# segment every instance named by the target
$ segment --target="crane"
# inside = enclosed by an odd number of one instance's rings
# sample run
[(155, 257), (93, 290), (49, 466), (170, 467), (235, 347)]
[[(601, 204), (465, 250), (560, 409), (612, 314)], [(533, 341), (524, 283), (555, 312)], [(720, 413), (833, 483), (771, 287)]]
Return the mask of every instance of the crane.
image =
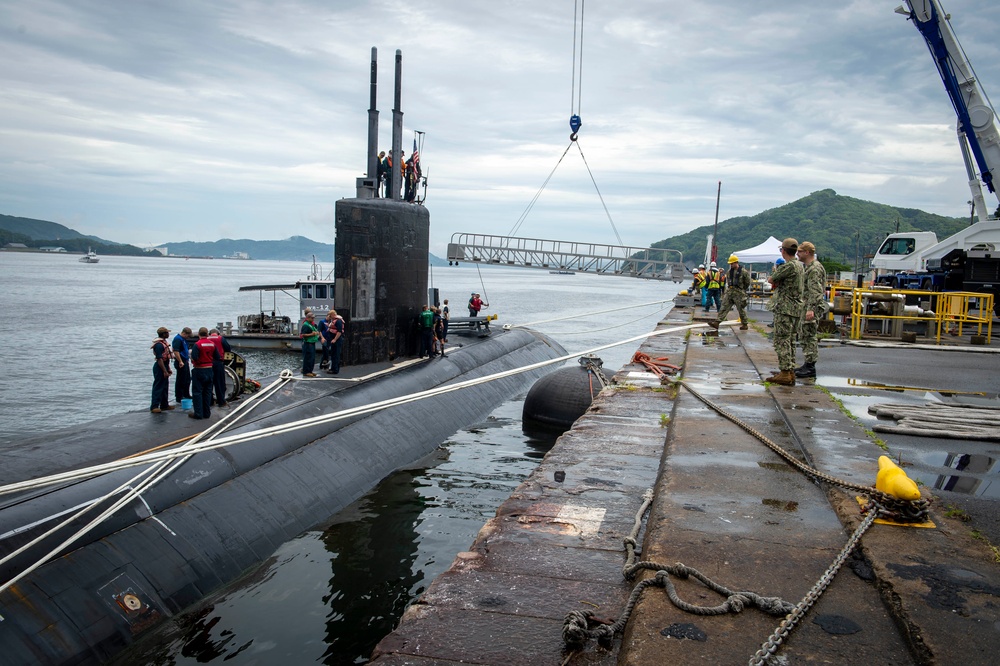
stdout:
[(996, 217), (989, 215), (983, 193), (983, 184), (992, 193), (997, 194), (997, 179), (1000, 179), (1000, 128), (995, 111), (973, 70), (950, 24), (950, 16), (944, 12), (938, 0), (905, 0), (905, 6), (898, 7), (895, 11), (906, 16), (911, 20), (926, 42), (958, 118), (957, 130), (959, 143), (966, 166), (975, 213), (981, 223)]

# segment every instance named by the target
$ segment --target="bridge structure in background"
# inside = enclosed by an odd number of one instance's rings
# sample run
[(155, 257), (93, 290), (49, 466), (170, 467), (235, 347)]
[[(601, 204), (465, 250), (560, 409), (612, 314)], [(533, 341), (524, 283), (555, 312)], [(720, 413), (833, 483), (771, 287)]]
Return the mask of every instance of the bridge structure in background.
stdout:
[(678, 282), (688, 280), (688, 273), (683, 263), (683, 254), (678, 250), (659, 248), (646, 248), (468, 233), (454, 233), (448, 245), (447, 254), (448, 262), (485, 264), (543, 269), (555, 272), (577, 272), (613, 275)]

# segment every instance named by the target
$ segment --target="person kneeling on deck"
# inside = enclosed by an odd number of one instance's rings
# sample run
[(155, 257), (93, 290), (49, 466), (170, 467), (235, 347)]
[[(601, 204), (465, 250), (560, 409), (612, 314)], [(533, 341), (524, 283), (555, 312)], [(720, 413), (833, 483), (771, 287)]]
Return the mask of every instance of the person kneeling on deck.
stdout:
[(740, 265), (738, 257), (734, 254), (730, 256), (728, 262), (730, 266), (729, 272), (725, 282), (726, 286), (717, 320), (708, 324), (718, 330), (720, 322), (725, 320), (731, 309), (736, 306), (741, 324), (740, 330), (748, 330), (748, 324), (746, 308), (751, 280), (749, 273)]
[(800, 324), (799, 337), (802, 343), (805, 361), (795, 372), (795, 376), (803, 378), (816, 377), (816, 363), (818, 359), (818, 321), (825, 315), (827, 307), (826, 294), (826, 269), (816, 258), (815, 246), (810, 242), (806, 241), (799, 246), (797, 254), (799, 259), (805, 266), (804, 275), (803, 301), (805, 311)]
[(210, 417), (213, 388), (213, 362), (217, 354), (217, 347), (214, 341), (208, 338), (209, 333), (207, 327), (200, 327), (199, 332), (199, 340), (190, 346), (190, 356), (192, 368), (193, 413), (189, 414), (190, 419), (203, 419)]
[(794, 340), (802, 313), (802, 296), (804, 273), (803, 265), (795, 258), (799, 243), (794, 238), (787, 238), (782, 242), (781, 251), (785, 263), (775, 269), (769, 278), (770, 283), (775, 291), (773, 311), (773, 345), (779, 361), (779, 371), (766, 379), (766, 381), (782, 385), (793, 386), (795, 382), (795, 363)]
[(316, 343), (319, 338), (319, 331), (314, 322), (314, 315), (311, 309), (306, 309), (299, 336), (302, 340), (303, 363), (302, 372), (302, 377), (315, 377), (317, 376), (313, 371), (315, 363), (316, 347)]

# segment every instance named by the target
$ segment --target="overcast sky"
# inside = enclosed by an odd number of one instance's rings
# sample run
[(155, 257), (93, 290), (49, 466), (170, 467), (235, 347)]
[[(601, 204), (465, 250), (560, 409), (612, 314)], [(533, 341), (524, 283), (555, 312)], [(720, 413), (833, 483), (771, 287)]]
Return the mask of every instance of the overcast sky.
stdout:
[[(185, 240), (310, 238), (333, 242), (335, 200), (355, 194), (355, 179), (365, 172), (370, 47), (379, 48), (380, 149), (390, 147), (393, 53), (403, 53), (404, 150), (409, 154), (414, 130), (426, 132), (422, 162), (428, 181), (432, 252), (443, 256), (452, 232), (509, 233), (569, 145), (574, 29), (573, 0), (456, 0), (349, 2), (341, 0), (3, 0), (0, 11), (0, 213), (57, 221), (85, 233), (143, 246)], [(758, 213), (826, 188), (857, 198), (953, 216), (968, 215), (969, 190), (955, 136), (955, 117), (923, 40), (906, 18), (893, 12), (900, 0), (844, 0), (838, 3), (783, 0), (589, 0), (585, 12), (579, 149), (571, 148), (517, 233), (528, 237), (613, 243), (618, 241), (581, 157), (581, 149), (624, 244), (642, 246), (714, 221), (717, 183), (722, 180), (720, 220)], [(945, 0), (954, 27), (988, 94), (1000, 95), (1000, 4), (995, 0)]]

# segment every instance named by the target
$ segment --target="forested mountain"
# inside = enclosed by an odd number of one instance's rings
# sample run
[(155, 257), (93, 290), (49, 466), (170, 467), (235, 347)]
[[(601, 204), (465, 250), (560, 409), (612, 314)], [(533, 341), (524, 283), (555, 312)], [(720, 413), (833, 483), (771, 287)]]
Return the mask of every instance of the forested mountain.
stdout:
[(246, 252), (251, 259), (260, 259), (298, 261), (311, 261), (313, 256), (321, 263), (332, 263), (334, 255), (334, 245), (315, 241), (303, 236), (293, 236), (282, 240), (223, 239), (210, 242), (198, 242), (188, 241), (164, 243), (170, 255), (185, 256), (216, 257), (232, 256), (236, 252)]
[[(818, 257), (854, 265), (855, 257), (873, 253), (889, 232), (915, 230), (934, 231), (941, 240), (970, 224), (968, 219), (943, 217), (914, 209), (899, 208), (840, 195), (831, 189), (825, 189), (780, 207), (765, 211), (753, 216), (735, 217), (719, 222), (716, 243), (722, 263), (733, 252), (758, 245), (770, 236), (780, 239), (793, 237), (800, 241), (810, 240), (816, 245)], [(680, 249), (688, 266), (698, 264), (705, 256), (706, 236), (714, 231), (710, 223), (685, 234), (654, 242), (651, 247)]]
[[(839, 195), (832, 188), (815, 192), (797, 201), (751, 216), (735, 217), (719, 222), (717, 243), (722, 263), (734, 251), (754, 246), (773, 236), (779, 239), (791, 236), (801, 241), (810, 240), (817, 246), (819, 258), (854, 265), (856, 257), (872, 254), (887, 234), (896, 231), (923, 230), (934, 231), (941, 240), (969, 224), (969, 219), (944, 217), (909, 208), (899, 208)], [(310, 261), (314, 255), (322, 263), (333, 263), (334, 246), (301, 236), (293, 236), (283, 240), (224, 239), (211, 242), (182, 241), (165, 244), (170, 255), (209, 257), (233, 256), (237, 251), (247, 253), (253, 259)], [(153, 252), (88, 236), (59, 224), (42, 220), (0, 215), (0, 246), (13, 242), (35, 247), (59, 245), (70, 251), (84, 251), (91, 245), (101, 255), (126, 254), (141, 255)], [(651, 246), (681, 250), (688, 266), (697, 265), (705, 255), (706, 236), (714, 230), (709, 223), (685, 234), (654, 242)], [(431, 255), (432, 265), (443, 265), (445, 261)]]
[(152, 253), (135, 246), (108, 241), (95, 236), (86, 235), (60, 224), (49, 221), (5, 215), (0, 215), (0, 247), (13, 243), (21, 243), (30, 248), (38, 248), (48, 246), (59, 246), (70, 252), (85, 253), (91, 248), (101, 255), (126, 255), (139, 256)]
[(82, 238), (104, 243), (114, 244), (94, 236), (87, 236), (75, 230), (60, 224), (49, 221), (5, 215), (0, 215), (0, 230), (5, 230), (14, 234), (18, 234), (31, 240), (46, 240), (59, 241)]

